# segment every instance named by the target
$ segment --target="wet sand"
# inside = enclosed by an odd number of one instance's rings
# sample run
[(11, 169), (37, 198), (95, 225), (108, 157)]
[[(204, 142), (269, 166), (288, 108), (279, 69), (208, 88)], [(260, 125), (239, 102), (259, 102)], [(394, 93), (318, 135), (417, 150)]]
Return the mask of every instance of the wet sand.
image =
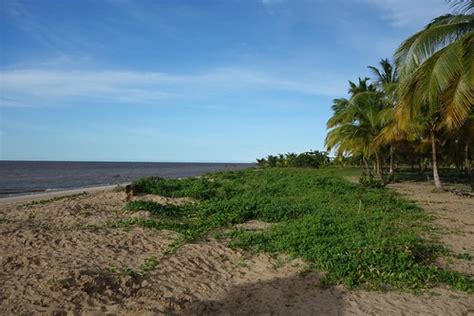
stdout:
[[(42, 201), (54, 198), (67, 196), (79, 194), (84, 193), (90, 193), (103, 191), (112, 190), (118, 186), (116, 185), (107, 185), (105, 186), (100, 186), (81, 188), (65, 190), (52, 191), (48, 192), (31, 194), (19, 195), (8, 197), (4, 197), (0, 198), (0, 207), (8, 204), (14, 204), (25, 203), (35, 201)], [(127, 185), (126, 183), (122, 185)]]

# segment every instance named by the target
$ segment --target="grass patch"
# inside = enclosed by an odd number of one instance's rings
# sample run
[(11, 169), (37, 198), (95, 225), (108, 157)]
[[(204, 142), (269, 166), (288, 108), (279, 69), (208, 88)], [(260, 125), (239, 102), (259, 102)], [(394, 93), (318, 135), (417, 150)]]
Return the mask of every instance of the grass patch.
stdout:
[(181, 217), (185, 215), (185, 208), (181, 207), (171, 204), (161, 204), (151, 201), (143, 201), (138, 200), (134, 201), (130, 201), (125, 207), (125, 210), (133, 212), (140, 211), (148, 211), (154, 215), (158, 215), (170, 218)]
[(159, 261), (157, 257), (155, 256), (151, 256), (147, 258), (146, 258), (144, 263), (141, 266), (141, 270), (145, 273), (150, 271), (154, 269), (159, 263)]
[(133, 183), (137, 193), (143, 193), (156, 194), (167, 197), (189, 197), (197, 199), (208, 199), (213, 197), (216, 195), (216, 191), (219, 186), (218, 184), (213, 182), (206, 178), (196, 178), (174, 179), (165, 179), (158, 177), (151, 177), (138, 180)]
[(29, 221), (33, 221), (36, 217), (36, 212), (32, 211), (28, 214), (28, 219)]
[(444, 283), (460, 290), (474, 291), (473, 279), (456, 272), (447, 271), (434, 265), (434, 259), (445, 251), (443, 246), (423, 240), (420, 236), (430, 230), (430, 217), (413, 203), (382, 187), (350, 183), (340, 177), (344, 175), (338, 168), (312, 169), (271, 168), (257, 171), (253, 169), (241, 171), (214, 173), (203, 177), (178, 180), (167, 180), (159, 178), (149, 178), (140, 180), (134, 183), (143, 192), (172, 197), (191, 197), (197, 199), (197, 203), (176, 206), (162, 205), (152, 202), (131, 202), (126, 206), (129, 211), (147, 210), (156, 215), (149, 219), (133, 219), (111, 223), (112, 227), (129, 227), (136, 225), (152, 228), (173, 230), (183, 234), (170, 251), (175, 251), (181, 244), (201, 238), (214, 229), (227, 227), (253, 219), (276, 223), (269, 229), (262, 231), (232, 230), (230, 246), (277, 254), (284, 253), (305, 259), (315, 268), (325, 272), (324, 284), (343, 284), (350, 287), (361, 287), (371, 289), (418, 289)]
[(117, 192), (117, 193), (121, 192), (125, 192), (125, 186), (121, 185), (122, 184), (118, 184), (113, 188), (113, 192)]
[(42, 205), (70, 198), (73, 198), (82, 196), (87, 195), (87, 192), (83, 192), (83, 193), (74, 194), (70, 195), (61, 196), (43, 200), (34, 201), (24, 204), (23, 206), (27, 207), (29, 206)]
[(474, 259), (474, 257), (468, 253), (458, 253), (460, 254), (455, 254), (454, 257), (458, 259), (466, 260), (471, 261)]

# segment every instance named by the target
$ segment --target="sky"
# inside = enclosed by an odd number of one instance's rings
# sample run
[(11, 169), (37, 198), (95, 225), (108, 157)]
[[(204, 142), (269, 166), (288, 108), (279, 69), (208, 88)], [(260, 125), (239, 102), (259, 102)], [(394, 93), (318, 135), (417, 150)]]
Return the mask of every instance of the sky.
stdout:
[(356, 81), (358, 77), (370, 76), (367, 65), (376, 65), (381, 58), (390, 58), (399, 44), (435, 17), (449, 12), (449, 6), (442, 0), (191, 0), (135, 0), (0, 0), (0, 160), (138, 161), (219, 162), (253, 162), (257, 158), (272, 154), (324, 149), (326, 122), (331, 114), (332, 99), (347, 96), (348, 80)]

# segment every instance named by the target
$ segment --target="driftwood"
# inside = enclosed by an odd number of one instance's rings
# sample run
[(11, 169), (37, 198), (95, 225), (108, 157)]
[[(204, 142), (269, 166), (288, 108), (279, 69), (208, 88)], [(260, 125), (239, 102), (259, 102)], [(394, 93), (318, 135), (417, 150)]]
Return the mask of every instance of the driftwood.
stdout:
[(125, 186), (126, 200), (127, 202), (130, 201), (135, 194), (137, 192), (135, 192), (136, 190), (135, 185), (131, 184)]
[(472, 194), (471, 193), (461, 189), (454, 189), (450, 191), (458, 196), (463, 197), (470, 197), (468, 198), (472, 197)]

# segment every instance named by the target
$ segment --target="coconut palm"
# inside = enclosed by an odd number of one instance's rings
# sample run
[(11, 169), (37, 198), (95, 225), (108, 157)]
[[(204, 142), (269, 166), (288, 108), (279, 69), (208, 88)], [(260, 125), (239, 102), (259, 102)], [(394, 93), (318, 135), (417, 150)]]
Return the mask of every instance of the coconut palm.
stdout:
[(362, 79), (363, 78), (358, 77), (358, 83), (355, 83), (349, 80), (349, 87), (348, 91), (351, 96), (354, 96), (360, 92), (375, 92), (376, 90), (376, 86), (370, 83), (369, 82), (370, 78), (366, 77)]
[(372, 66), (368, 66), (368, 67), (372, 72), (375, 77), (375, 81), (378, 85), (382, 86), (382, 90), (384, 85), (388, 84), (395, 83), (398, 81), (398, 76), (396, 68), (386, 57), (385, 59), (381, 59), (379, 63), (380, 67), (380, 69), (376, 67)]
[[(392, 107), (387, 108), (384, 113), (382, 113), (381, 117), (384, 121), (384, 125), (391, 125), (391, 131), (394, 132), (395, 127), (393, 123), (393, 108), (397, 103), (396, 93), (396, 89), (398, 86), (398, 75), (396, 66), (391, 63), (387, 58), (379, 60), (380, 69), (373, 66), (367, 66), (372, 72), (375, 77), (375, 81), (380, 91), (384, 93), (384, 97), (386, 98), (388, 103), (392, 105)], [(393, 178), (394, 169), (393, 148), (393, 140), (388, 142), (389, 146), (389, 178)], [(386, 141), (390, 138), (385, 138)]]
[(463, 151), (464, 169), (465, 173), (469, 175), (470, 171), (471, 171), (470, 154), (472, 151), (474, 139), (474, 114), (471, 114), (466, 120), (464, 124), (457, 132), (457, 136), (456, 140), (463, 146)]
[(400, 70), (399, 101), (396, 116), (398, 124), (402, 127), (415, 118), (420, 117), (425, 118), (426, 128), (429, 133), (432, 147), (432, 154), (433, 176), (436, 187), (439, 191), (443, 190), (438, 171), (437, 152), (437, 145), (439, 138), (439, 134), (443, 129), (452, 130), (461, 127), (472, 111), (474, 100), (474, 30), (473, 0), (469, 1), (449, 1), (457, 8), (463, 11), (441, 16), (435, 19), (422, 30), (404, 41), (395, 53), (396, 62)]
[(381, 121), (381, 116), (382, 110), (386, 105), (380, 92), (376, 90), (374, 85), (368, 83), (369, 78), (359, 79), (359, 84), (349, 82), (350, 86), (349, 91), (352, 95), (350, 99), (335, 99), (333, 105), (334, 115), (328, 121), (328, 127), (330, 130), (326, 138), (326, 146), (328, 150), (335, 149), (338, 156), (341, 156), (349, 154), (353, 156), (361, 156), (365, 166), (367, 173), (370, 173), (368, 160), (372, 157), (375, 157), (375, 165), (378, 177), (383, 179), (382, 158), (380, 151), (380, 146), (374, 140), (382, 128)]

